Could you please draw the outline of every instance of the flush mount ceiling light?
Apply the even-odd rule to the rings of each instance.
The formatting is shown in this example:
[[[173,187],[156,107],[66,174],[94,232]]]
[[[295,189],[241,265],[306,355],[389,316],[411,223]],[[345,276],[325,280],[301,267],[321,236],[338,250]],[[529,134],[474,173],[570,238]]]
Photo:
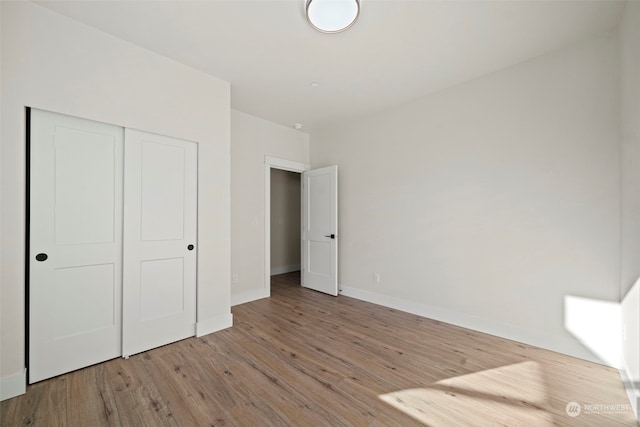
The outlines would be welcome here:
[[[306,16],[308,21],[313,28],[321,32],[328,33],[338,33],[346,30],[352,26],[356,21],[360,12],[360,0],[306,0]]]

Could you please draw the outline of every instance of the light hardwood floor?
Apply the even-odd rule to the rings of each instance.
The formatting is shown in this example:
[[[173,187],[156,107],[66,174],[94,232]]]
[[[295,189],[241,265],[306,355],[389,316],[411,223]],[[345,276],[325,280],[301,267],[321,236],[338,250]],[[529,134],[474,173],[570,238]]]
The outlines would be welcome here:
[[[595,426],[636,426],[618,371],[600,365],[341,296],[336,298],[301,288],[297,272],[273,277],[271,298],[233,307],[234,328],[199,338],[188,339],[125,359],[116,359],[29,386],[26,394],[0,403],[1,426],[71,426],[118,425],[127,426],[437,426],[547,426],[556,425]],[[581,404],[581,414],[569,417],[564,409],[572,400]]]

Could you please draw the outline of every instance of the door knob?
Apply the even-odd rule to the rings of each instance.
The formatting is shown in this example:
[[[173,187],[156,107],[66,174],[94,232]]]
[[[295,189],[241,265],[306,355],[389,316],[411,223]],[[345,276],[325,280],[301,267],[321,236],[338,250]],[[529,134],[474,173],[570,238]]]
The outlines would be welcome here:
[[[332,239],[335,239],[335,234],[331,234],[329,235],[324,236],[330,238]]]
[[[194,245],[193,244],[189,244],[187,248],[190,252],[192,250],[194,249]]]
[[[42,262],[48,259],[48,255],[45,253],[40,253],[36,255],[35,258],[37,261]]]

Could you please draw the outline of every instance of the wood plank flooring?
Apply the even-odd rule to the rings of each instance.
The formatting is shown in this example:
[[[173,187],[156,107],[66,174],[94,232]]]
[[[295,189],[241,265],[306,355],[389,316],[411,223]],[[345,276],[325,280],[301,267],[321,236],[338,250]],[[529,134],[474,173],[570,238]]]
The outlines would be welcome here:
[[[272,297],[234,307],[234,327],[202,338],[188,339],[125,359],[116,359],[29,386],[26,394],[0,403],[0,425],[7,426],[409,426],[636,426],[618,372],[614,369],[342,296],[335,298],[299,287],[299,274],[291,273],[272,278]],[[566,407],[572,400],[581,404],[581,413],[574,417],[567,416]]]

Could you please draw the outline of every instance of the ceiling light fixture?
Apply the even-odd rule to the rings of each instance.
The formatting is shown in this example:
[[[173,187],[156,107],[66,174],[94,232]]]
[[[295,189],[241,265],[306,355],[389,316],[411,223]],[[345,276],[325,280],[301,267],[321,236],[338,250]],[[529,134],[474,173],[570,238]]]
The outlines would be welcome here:
[[[346,30],[352,26],[356,21],[360,12],[360,0],[306,0],[306,16],[308,21],[313,28],[324,33],[338,33]]]
[[[297,123],[293,125],[294,129],[299,130],[301,130],[303,127],[303,125],[299,123]]]

